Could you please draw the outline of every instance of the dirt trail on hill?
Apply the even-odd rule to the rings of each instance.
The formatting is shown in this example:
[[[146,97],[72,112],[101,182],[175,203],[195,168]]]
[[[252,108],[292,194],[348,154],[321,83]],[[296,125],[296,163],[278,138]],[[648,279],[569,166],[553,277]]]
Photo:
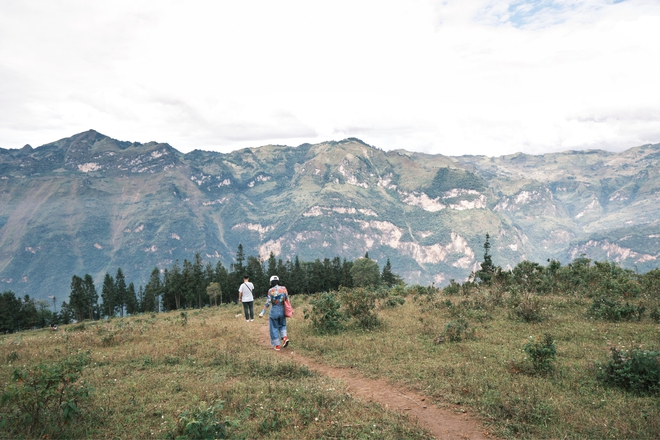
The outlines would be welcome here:
[[[266,348],[273,351],[273,355],[284,356],[306,366],[310,369],[322,374],[345,382],[351,395],[357,399],[376,402],[386,409],[407,415],[412,419],[416,419],[422,427],[430,431],[432,435],[441,440],[466,439],[493,439],[479,422],[465,413],[459,413],[436,407],[428,398],[413,391],[398,388],[382,380],[369,379],[350,369],[337,368],[322,364],[308,357],[302,356],[295,351],[295,339],[285,348],[278,352],[274,351],[270,345],[270,340],[268,328],[268,320],[259,322],[259,341]]]

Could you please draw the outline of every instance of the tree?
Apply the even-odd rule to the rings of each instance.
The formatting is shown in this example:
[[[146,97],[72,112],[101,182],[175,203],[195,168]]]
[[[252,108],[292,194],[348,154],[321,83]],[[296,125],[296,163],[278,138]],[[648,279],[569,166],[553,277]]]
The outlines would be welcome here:
[[[351,275],[351,271],[354,263],[346,260],[346,258],[344,258],[341,271],[340,286],[343,286],[347,288],[351,288],[354,286],[353,279]]]
[[[90,274],[85,274],[83,281],[83,287],[84,295],[86,302],[87,309],[86,318],[95,319],[95,315],[98,315],[98,295],[94,283],[93,279]]]
[[[138,302],[134,284],[135,283],[131,282],[128,287],[127,291],[126,302],[126,310],[127,314],[133,315],[138,312]]]
[[[127,304],[127,288],[125,278],[121,269],[122,268],[118,268],[115,279],[115,308],[119,313],[122,318],[124,315],[124,310]]]
[[[21,303],[20,299],[16,297],[13,291],[5,291],[0,296],[0,333],[10,333],[18,330],[18,320],[21,307]]]
[[[273,275],[277,275],[277,264],[276,259],[273,252],[271,251],[269,256],[266,275],[268,278]]]
[[[381,274],[381,279],[383,283],[389,287],[399,284],[403,282],[401,278],[397,275],[392,272],[391,268],[391,264],[389,258],[388,258],[386,263]]]
[[[115,295],[115,282],[112,276],[108,273],[106,273],[104,279],[101,296],[102,300],[101,311],[101,315],[111,317],[115,315],[115,306],[116,302]]]
[[[355,287],[379,286],[380,281],[380,271],[376,262],[368,258],[362,258],[355,261],[350,271],[350,274]]]
[[[207,286],[206,291],[208,296],[209,296],[211,306],[212,305],[217,305],[217,299],[218,297],[222,298],[221,293],[221,289],[219,283],[215,282],[212,282]]]
[[[483,261],[480,270],[475,273],[476,277],[484,283],[490,284],[494,273],[495,273],[495,268],[492,262],[491,256],[489,252],[491,246],[489,240],[489,235],[487,232],[486,236],[486,240],[484,244],[484,252]]]
[[[163,287],[161,283],[160,274],[160,270],[156,267],[152,270],[149,281],[146,286],[144,292],[144,296],[142,301],[141,308],[144,312],[154,312],[158,311],[157,305],[158,297],[162,293]]]
[[[70,287],[71,291],[69,297],[69,305],[73,310],[77,321],[82,321],[86,318],[89,306],[84,286],[84,280],[80,277],[76,275],[73,275]]]
[[[204,274],[204,269],[203,262],[199,253],[195,253],[195,261],[192,267],[192,287],[197,298],[197,306],[201,309],[204,303],[204,297],[205,289],[207,285]]]
[[[70,324],[74,319],[74,313],[72,309],[67,302],[63,301],[60,310],[58,318],[59,322],[60,323],[66,325],[66,324]]]

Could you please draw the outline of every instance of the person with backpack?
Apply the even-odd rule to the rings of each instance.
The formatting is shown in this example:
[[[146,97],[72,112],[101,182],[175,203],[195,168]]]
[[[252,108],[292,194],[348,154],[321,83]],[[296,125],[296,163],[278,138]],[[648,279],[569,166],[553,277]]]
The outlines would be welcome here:
[[[238,301],[243,303],[243,305],[246,322],[254,321],[254,311],[253,307],[254,301],[253,293],[254,285],[249,281],[249,277],[246,273],[243,277],[243,282],[239,288]]]
[[[271,344],[277,352],[288,345],[289,339],[287,335],[286,320],[284,309],[284,301],[289,299],[287,288],[279,284],[279,278],[274,274],[270,279],[271,287],[268,292],[266,303],[262,311],[259,315],[260,319],[264,315],[268,307],[272,306],[269,316],[269,327]]]

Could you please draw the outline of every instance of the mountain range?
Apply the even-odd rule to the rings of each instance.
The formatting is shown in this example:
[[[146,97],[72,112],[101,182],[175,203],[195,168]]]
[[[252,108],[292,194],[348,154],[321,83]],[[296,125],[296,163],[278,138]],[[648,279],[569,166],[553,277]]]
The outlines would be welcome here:
[[[271,145],[225,153],[195,150],[184,155],[166,143],[121,142],[92,130],[35,148],[0,149],[0,289],[44,299],[52,295],[66,299],[72,275],[91,274],[99,286],[105,273],[114,274],[120,266],[128,282],[144,285],[154,267],[164,269],[200,253],[205,262],[221,262],[229,269],[240,243],[247,254],[267,259],[271,253],[285,261],[297,256],[303,261],[338,257],[354,260],[367,254],[382,267],[389,258],[393,271],[409,283],[445,285],[452,279],[463,281],[476,269],[483,256],[485,237],[489,233],[493,263],[508,269],[526,259],[544,264],[552,258],[564,264],[582,256],[600,261],[608,260],[642,272],[658,267],[660,255],[660,144],[639,146],[617,153],[598,150],[576,151],[538,155],[517,154],[498,157],[432,155],[401,150],[383,151],[355,138],[294,147]]]

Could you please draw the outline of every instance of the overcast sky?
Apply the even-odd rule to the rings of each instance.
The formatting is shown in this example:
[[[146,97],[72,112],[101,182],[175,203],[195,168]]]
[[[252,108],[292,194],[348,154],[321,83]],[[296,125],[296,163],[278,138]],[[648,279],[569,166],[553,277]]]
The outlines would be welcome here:
[[[530,1],[466,0],[347,0],[318,1],[234,0],[107,0],[0,0],[0,148],[19,148],[28,143],[35,147],[90,129],[124,141],[166,142],[183,152],[200,149],[224,152],[269,144],[296,145],[356,137],[376,147],[452,155],[477,154],[496,156],[520,151],[535,154],[573,149],[598,148],[616,151],[660,141],[660,0],[534,0]]]

